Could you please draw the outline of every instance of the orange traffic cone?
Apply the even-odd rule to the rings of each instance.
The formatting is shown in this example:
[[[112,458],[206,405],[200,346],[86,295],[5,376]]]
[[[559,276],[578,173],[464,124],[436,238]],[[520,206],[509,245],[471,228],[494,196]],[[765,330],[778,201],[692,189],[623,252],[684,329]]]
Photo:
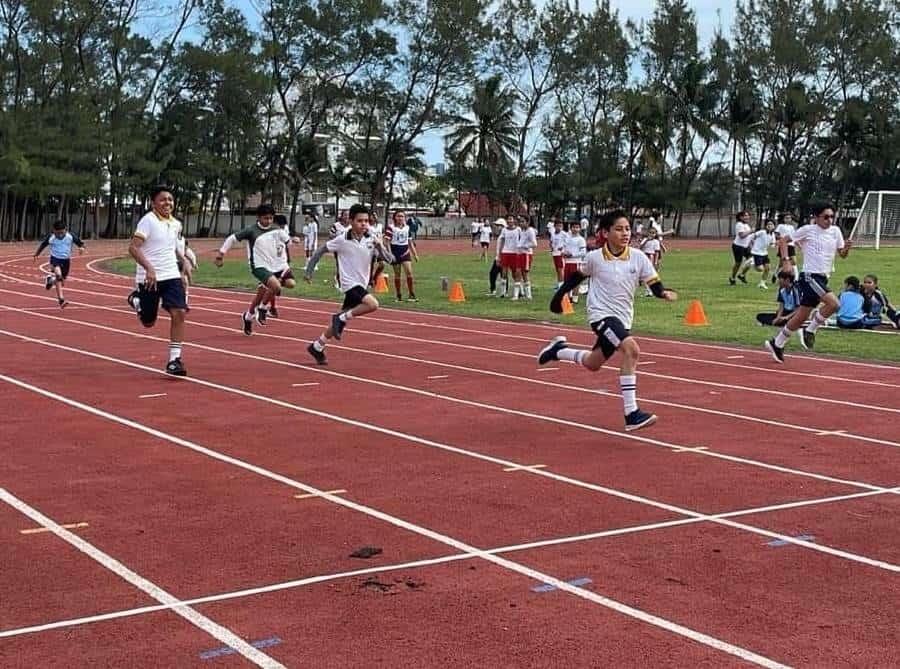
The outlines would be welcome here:
[[[390,292],[385,275],[383,273],[378,276],[376,281],[375,288],[375,292],[381,294]]]
[[[691,326],[708,326],[709,324],[702,305],[700,301],[695,299],[690,304],[684,318],[684,324]]]
[[[575,313],[571,302],[567,294],[563,296],[561,304],[562,306],[562,315],[570,315]]]
[[[457,281],[453,283],[449,293],[448,300],[451,302],[465,302],[466,300],[461,282]]]

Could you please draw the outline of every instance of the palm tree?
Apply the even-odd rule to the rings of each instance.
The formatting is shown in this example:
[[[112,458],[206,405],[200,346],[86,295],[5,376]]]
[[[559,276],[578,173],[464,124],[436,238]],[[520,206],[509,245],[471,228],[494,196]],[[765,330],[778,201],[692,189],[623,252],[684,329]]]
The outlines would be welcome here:
[[[448,151],[456,162],[475,167],[477,172],[487,174],[492,184],[497,184],[499,175],[510,170],[513,165],[513,157],[518,147],[518,126],[516,122],[516,93],[502,86],[500,76],[496,75],[475,84],[470,102],[472,114],[468,117],[456,117],[453,122],[457,129],[447,135]]]

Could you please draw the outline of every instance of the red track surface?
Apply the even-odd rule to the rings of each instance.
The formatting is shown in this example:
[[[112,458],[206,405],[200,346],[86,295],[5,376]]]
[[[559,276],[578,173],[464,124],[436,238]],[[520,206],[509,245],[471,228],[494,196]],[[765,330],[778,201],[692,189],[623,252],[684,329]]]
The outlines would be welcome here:
[[[387,309],[353,322],[324,369],[309,365],[304,345],[320,331],[334,305],[314,300],[282,299],[280,319],[246,339],[235,326],[246,295],[194,288],[185,355],[189,379],[162,376],[167,323],[145,331],[123,304],[129,280],[91,271],[77,259],[66,292],[72,306],[59,312],[27,256],[32,247],[0,247],[0,404],[3,408],[0,519],[0,666],[127,666],[493,666],[898,666],[900,655],[896,612],[900,606],[900,512],[899,367],[792,355],[786,368],[775,367],[761,351],[643,338],[639,393],[644,407],[660,415],[659,424],[638,433],[622,433],[615,368],[591,375],[566,365],[538,372],[533,354],[560,326],[495,322]],[[114,572],[98,550],[166,592],[208,623],[191,622]],[[77,547],[51,532],[21,534],[36,525],[21,508],[31,508],[58,524],[87,523],[70,531],[89,544]],[[262,647],[203,660],[203,653],[225,647],[220,630]],[[366,561],[349,555],[362,546],[379,546],[384,552]],[[94,243],[93,257],[121,252],[121,245]],[[591,343],[584,329],[562,328],[575,344]],[[347,492],[299,499],[295,496],[341,489]],[[534,593],[543,580],[563,589]],[[581,590],[561,582],[590,578]]]

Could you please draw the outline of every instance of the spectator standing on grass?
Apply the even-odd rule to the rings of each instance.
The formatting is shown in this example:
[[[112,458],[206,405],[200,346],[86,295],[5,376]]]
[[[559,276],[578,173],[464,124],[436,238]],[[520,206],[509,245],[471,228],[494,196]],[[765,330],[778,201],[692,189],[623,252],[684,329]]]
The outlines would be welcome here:
[[[785,212],[782,218],[782,222],[776,226],[774,231],[776,243],[783,236],[791,238],[796,229],[793,223],[793,215],[789,212]],[[787,249],[789,260],[792,266],[794,275],[795,282],[799,276],[796,260],[796,250],[795,243],[792,241],[788,243]],[[776,278],[775,275],[773,275],[773,284]]]
[[[516,300],[520,298],[532,300],[532,288],[530,278],[534,250],[537,245],[537,235],[536,230],[532,222],[524,217],[519,217],[519,233],[516,248],[516,274],[514,290],[512,300]]]
[[[479,238],[481,230],[482,223],[480,218],[475,218],[472,222],[470,227],[471,233],[471,245],[474,249]]]
[[[303,239],[304,237],[304,247],[305,257],[308,259],[315,251],[318,246],[318,236],[319,222],[317,217],[314,214],[305,224],[302,229]]]
[[[862,293],[864,300],[864,311],[867,316],[880,319],[883,312],[888,316],[891,325],[896,329],[900,329],[900,314],[890,302],[886,295],[878,286],[878,277],[873,274],[868,274],[863,278],[862,289]]]
[[[770,268],[770,261],[768,253],[768,249],[775,244],[775,237],[774,232],[775,226],[773,221],[769,220],[764,226],[750,235],[750,246],[751,254],[755,271],[762,272],[761,281],[757,284],[760,289],[768,289],[767,281]]]
[[[779,289],[776,298],[779,305],[777,313],[758,313],[755,318],[760,325],[779,326],[784,325],[789,319],[799,304],[800,298],[799,294],[795,285],[793,272],[785,271],[781,271],[776,275],[779,282]]]
[[[731,247],[734,261],[729,280],[729,285],[736,285],[736,278],[746,284],[746,272],[752,263],[749,238],[753,231],[749,223],[750,219],[750,213],[746,211],[741,211],[736,215],[735,232]]]
[[[484,261],[492,238],[492,228],[490,223],[486,220],[482,220],[479,232],[479,241],[481,249],[481,253],[480,260]],[[492,282],[491,293],[494,289],[493,284],[496,282]]]
[[[790,236],[782,236],[778,243],[781,271],[793,271],[787,251],[788,244],[792,239],[803,252],[803,270],[797,283],[801,301],[791,318],[775,337],[766,341],[765,346],[777,363],[784,363],[784,349],[793,334],[799,331],[800,345],[805,349],[813,349],[816,332],[839,307],[838,299],[828,286],[828,275],[832,271],[835,255],[846,258],[851,248],[851,241],[845,241],[839,228],[833,225],[835,216],[834,208],[830,205],[821,205],[814,209],[814,223],[800,228]],[[803,323],[809,318],[809,324],[803,329]]]
[[[550,236],[550,249],[553,265],[557,280],[556,287],[562,286],[563,278],[564,262],[563,253],[565,246],[565,241],[568,234],[563,228],[563,221],[558,219],[554,221],[554,226]]]
[[[510,213],[506,219],[497,219],[504,222],[505,226],[498,235],[498,249],[503,283],[501,284],[499,297],[506,297],[509,291],[511,274],[514,280],[517,267],[517,251],[519,235],[519,230],[516,224],[516,217]]]
[[[50,247],[50,258],[49,263],[52,272],[45,277],[45,289],[49,291],[51,287],[55,286],[59,307],[64,308],[68,304],[64,297],[63,286],[69,274],[72,251],[73,246],[78,246],[80,255],[85,252],[84,242],[77,236],[68,230],[65,221],[59,220],[53,223],[53,231],[40,244],[34,254],[36,260],[45,248]]]
[[[327,365],[325,348],[329,339],[341,340],[344,330],[351,319],[376,311],[379,305],[375,297],[368,292],[367,287],[369,283],[372,259],[376,256],[383,261],[394,263],[394,258],[383,246],[382,241],[368,233],[369,211],[364,205],[355,204],[349,210],[349,228],[345,234],[331,239],[318,249],[308,262],[304,277],[307,282],[311,281],[315,266],[326,252],[335,253],[341,265],[340,287],[345,297],[340,311],[332,316],[330,324],[318,338],[309,344],[307,351],[319,365]]]
[[[384,237],[390,245],[391,254],[393,258],[392,269],[397,302],[401,302],[403,298],[401,288],[401,273],[405,273],[408,292],[408,301],[417,303],[414,286],[414,279],[412,269],[412,260],[418,262],[418,256],[414,242],[410,237],[410,233],[405,213],[397,210],[393,215],[393,223],[387,227]]]
[[[142,324],[149,328],[156,324],[160,302],[170,315],[170,335],[166,373],[184,377],[187,373],[181,357],[184,338],[187,305],[182,274],[190,281],[192,270],[190,265],[178,251],[178,239],[182,229],[182,223],[173,217],[174,199],[169,187],[157,186],[150,191],[152,209],[141,218],[133,234],[128,250],[137,265],[135,279],[137,287],[127,298],[129,305],[136,311]],[[179,260],[184,269],[179,272]]]
[[[603,215],[599,224],[604,231],[606,240],[603,247],[587,254],[581,268],[568,276],[551,301],[550,309],[555,313],[562,313],[562,298],[587,278],[589,282],[587,305],[588,322],[597,339],[591,351],[569,348],[565,336],[554,337],[539,353],[538,364],[543,365],[555,360],[569,361],[596,373],[617,350],[621,355],[619,382],[623,400],[626,430],[630,431],[651,425],[657,416],[639,410],[636,397],[636,371],[640,350],[630,331],[633,319],[635,289],[641,282],[650,287],[656,297],[670,301],[677,299],[677,294],[663,286],[647,255],[630,248],[630,223],[624,210],[616,210]]]
[[[580,222],[572,222],[565,240],[562,254],[564,259],[563,276],[564,285],[568,279],[576,274],[587,252],[587,243],[584,237],[581,236],[581,226]],[[578,291],[571,291],[570,299],[572,303],[578,303]]]

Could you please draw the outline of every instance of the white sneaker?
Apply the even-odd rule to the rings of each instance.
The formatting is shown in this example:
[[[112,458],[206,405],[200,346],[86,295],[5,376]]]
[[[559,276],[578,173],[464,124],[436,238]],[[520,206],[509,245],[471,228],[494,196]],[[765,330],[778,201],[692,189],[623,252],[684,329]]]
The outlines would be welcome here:
[[[759,285],[757,286],[761,289],[768,290],[769,286],[767,285],[765,281],[760,281]]]

